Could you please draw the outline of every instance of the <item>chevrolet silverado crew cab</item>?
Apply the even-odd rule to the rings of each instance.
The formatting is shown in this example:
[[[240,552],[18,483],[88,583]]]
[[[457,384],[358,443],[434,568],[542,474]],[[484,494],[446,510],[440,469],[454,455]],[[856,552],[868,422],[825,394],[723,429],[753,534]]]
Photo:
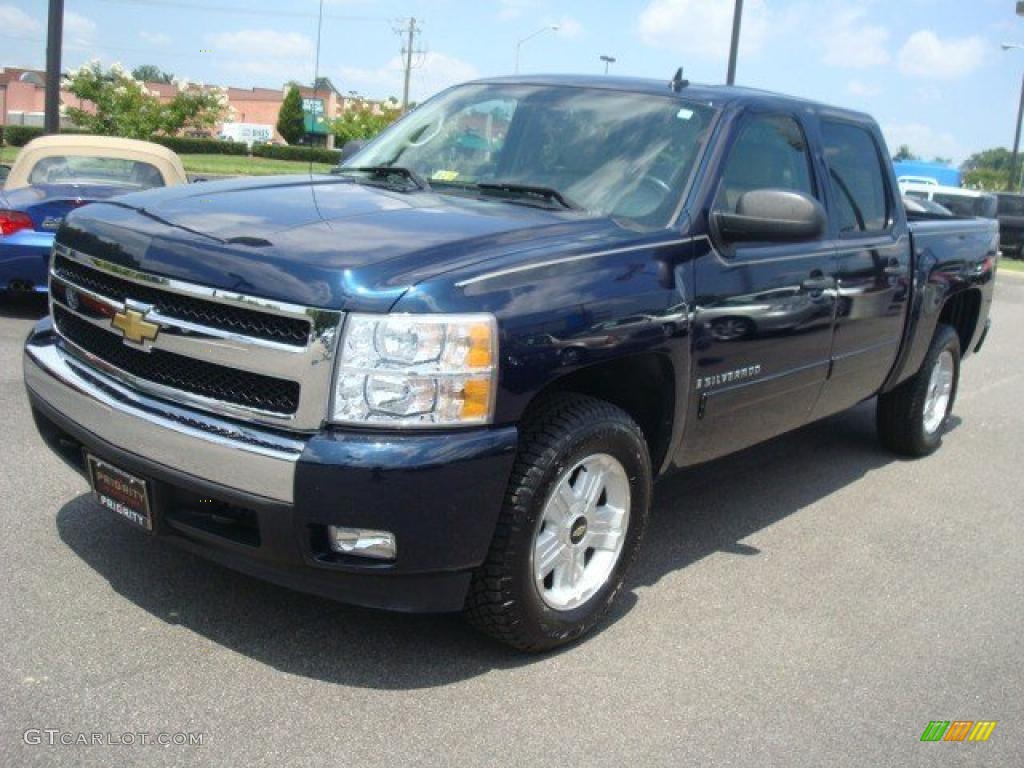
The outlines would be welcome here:
[[[359,604],[405,611],[464,611],[473,624],[518,649],[543,650],[582,636],[607,612],[641,546],[655,479],[673,469],[708,461],[876,397],[881,442],[901,454],[920,457],[937,449],[956,396],[961,361],[984,342],[996,268],[996,221],[949,217],[908,221],[879,127],[864,114],[752,90],[628,79],[528,77],[475,82],[444,91],[396,123],[330,175],[231,180],[128,195],[75,210],[57,232],[49,274],[51,316],[37,325],[25,346],[24,376],[40,434],[87,476],[100,503],[136,526],[232,568],[291,587]]]

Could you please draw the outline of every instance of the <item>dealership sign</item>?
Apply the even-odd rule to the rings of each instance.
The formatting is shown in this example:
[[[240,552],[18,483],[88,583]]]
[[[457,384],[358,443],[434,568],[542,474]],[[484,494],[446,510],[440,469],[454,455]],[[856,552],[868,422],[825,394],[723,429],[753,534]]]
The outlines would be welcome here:
[[[324,113],[325,111],[324,100],[319,98],[303,98],[302,104],[303,110],[304,127],[307,134],[326,134],[329,132],[327,120]]]

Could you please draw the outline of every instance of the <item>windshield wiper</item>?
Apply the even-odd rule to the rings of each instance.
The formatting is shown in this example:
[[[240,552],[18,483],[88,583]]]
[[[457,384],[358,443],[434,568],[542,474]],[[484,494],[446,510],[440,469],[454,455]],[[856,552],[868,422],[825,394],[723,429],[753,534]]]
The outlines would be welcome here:
[[[399,175],[411,182],[414,186],[423,191],[430,191],[430,184],[416,172],[403,166],[381,165],[374,166],[338,167],[331,170],[332,175],[341,175],[349,173],[365,173],[377,178],[386,179],[391,176]]]
[[[554,202],[566,209],[573,210],[583,210],[581,206],[565,196],[557,190],[551,187],[522,184],[511,182],[483,182],[476,185],[478,189],[486,193],[499,193],[507,196],[541,200]]]

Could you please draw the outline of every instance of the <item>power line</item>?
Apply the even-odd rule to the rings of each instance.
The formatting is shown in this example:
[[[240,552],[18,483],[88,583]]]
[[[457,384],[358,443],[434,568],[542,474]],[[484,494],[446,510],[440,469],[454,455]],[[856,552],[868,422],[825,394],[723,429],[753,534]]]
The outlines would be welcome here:
[[[319,19],[320,14],[295,11],[269,10],[263,10],[247,7],[228,5],[212,5],[196,3],[183,2],[179,0],[101,0],[101,2],[153,7],[165,7],[237,15],[247,15],[298,18]],[[386,17],[324,14],[322,18],[327,19],[345,21],[386,23],[392,21]]]

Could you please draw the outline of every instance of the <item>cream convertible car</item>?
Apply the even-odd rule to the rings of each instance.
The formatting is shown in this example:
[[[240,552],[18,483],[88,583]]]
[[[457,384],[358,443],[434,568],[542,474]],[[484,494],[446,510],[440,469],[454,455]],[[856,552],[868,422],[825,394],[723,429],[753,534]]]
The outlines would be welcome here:
[[[49,254],[55,233],[66,214],[73,208],[128,192],[188,183],[182,163],[174,152],[158,144],[136,140],[84,135],[53,135],[36,139],[22,148],[0,191],[0,292],[46,291]]]

